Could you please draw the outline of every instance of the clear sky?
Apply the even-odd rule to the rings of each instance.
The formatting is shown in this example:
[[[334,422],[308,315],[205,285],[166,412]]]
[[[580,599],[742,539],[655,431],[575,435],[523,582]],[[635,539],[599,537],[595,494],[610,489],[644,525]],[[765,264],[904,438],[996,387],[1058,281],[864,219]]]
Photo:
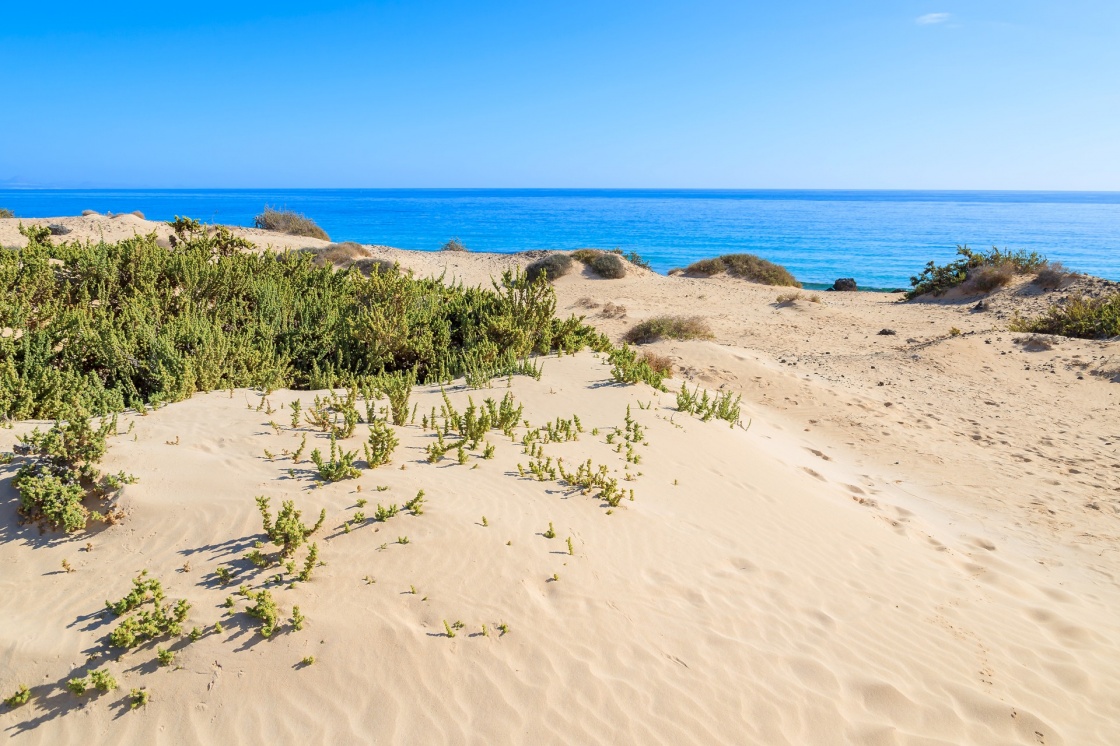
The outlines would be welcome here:
[[[213,0],[151,2],[13,2],[0,12],[0,84],[6,104],[0,119],[0,187],[583,187],[989,189],[1120,190],[1120,2],[1112,0],[770,0],[764,2],[552,1],[496,2]]]

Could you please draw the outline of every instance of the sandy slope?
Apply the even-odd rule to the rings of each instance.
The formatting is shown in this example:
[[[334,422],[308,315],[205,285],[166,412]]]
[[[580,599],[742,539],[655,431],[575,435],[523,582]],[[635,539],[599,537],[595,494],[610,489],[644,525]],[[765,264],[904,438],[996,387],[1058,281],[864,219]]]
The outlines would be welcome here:
[[[14,492],[1,483],[0,692],[28,682],[37,693],[32,705],[0,713],[0,728],[18,743],[105,740],[124,742],[281,742],[854,743],[1120,743],[1117,520],[1120,516],[1119,387],[1093,371],[1111,371],[1119,355],[1115,344],[1063,341],[1051,350],[1025,350],[1005,328],[1014,309],[1044,302],[1020,288],[993,298],[987,311],[971,312],[973,303],[897,304],[895,296],[823,293],[824,304],[775,305],[776,291],[728,279],[667,278],[636,270],[620,281],[573,275],[556,282],[560,312],[580,312],[617,338],[640,318],[674,309],[705,316],[717,331],[715,342],[661,342],[651,347],[676,359],[679,380],[744,391],[746,430],[677,414],[673,396],[608,384],[609,370],[591,354],[545,361],[542,381],[516,378],[511,388],[532,424],[577,413],[588,430],[576,442],[545,445],[546,454],[572,463],[589,457],[623,475],[625,462],[604,439],[624,419],[627,403],[648,432],[640,464],[630,466],[635,497],[610,515],[598,500],[516,475],[522,448],[495,432],[496,459],[427,464],[422,453],[432,434],[405,426],[394,462],[352,481],[316,488],[308,464],[262,456],[298,446],[286,409],[258,413],[259,395],[245,391],[205,393],[144,416],[126,415],[104,465],[141,477],[124,491],[125,523],[69,540],[14,523]],[[327,508],[326,528],[317,536],[325,564],[308,584],[273,590],[285,612],[298,603],[309,626],[262,640],[245,614],[222,617],[227,594],[211,575],[218,564],[235,564],[254,585],[272,575],[238,559],[261,536],[256,494],[296,500],[307,516]],[[175,642],[177,670],[156,667],[154,646],[106,657],[104,599],[123,597],[134,574],[144,567],[193,604],[190,625],[225,624],[225,633]],[[416,270],[480,283],[521,258],[375,251]],[[358,498],[401,504],[421,489],[428,495],[426,511],[342,532]],[[123,689],[79,702],[63,687],[91,655],[115,673]],[[124,694],[139,685],[153,692],[147,709],[129,712]],[[625,305],[626,318],[600,318],[584,299]],[[101,219],[74,218],[75,235],[105,229]],[[309,392],[275,392],[270,404],[312,400]],[[503,381],[493,392],[452,391],[453,402],[505,393]],[[422,413],[440,401],[431,388],[413,394]],[[466,623],[453,640],[443,635],[444,620]],[[0,432],[0,450],[30,425]],[[13,245],[9,221],[0,221],[0,244]],[[346,445],[359,449],[364,427]],[[309,449],[324,440],[308,430]],[[558,538],[540,536],[552,521]]]

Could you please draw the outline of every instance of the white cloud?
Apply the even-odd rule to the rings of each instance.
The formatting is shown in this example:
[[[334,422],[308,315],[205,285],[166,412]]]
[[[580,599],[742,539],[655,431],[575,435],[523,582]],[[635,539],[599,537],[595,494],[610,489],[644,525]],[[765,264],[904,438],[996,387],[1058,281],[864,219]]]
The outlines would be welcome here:
[[[943,23],[949,19],[951,14],[947,13],[930,13],[921,16],[916,19],[916,23],[923,25],[930,25]]]

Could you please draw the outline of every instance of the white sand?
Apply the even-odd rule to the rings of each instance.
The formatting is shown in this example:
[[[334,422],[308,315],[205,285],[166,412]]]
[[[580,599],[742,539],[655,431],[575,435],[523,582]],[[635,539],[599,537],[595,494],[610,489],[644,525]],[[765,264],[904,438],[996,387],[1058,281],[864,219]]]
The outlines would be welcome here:
[[[422,450],[433,437],[416,426],[397,428],[402,442],[391,463],[349,481],[314,488],[309,461],[265,460],[262,451],[327,446],[322,434],[288,428],[289,411],[258,412],[259,393],[213,391],[142,416],[125,414],[103,466],[140,477],[122,492],[126,521],[88,536],[65,537],[16,524],[14,490],[0,482],[0,695],[30,684],[36,697],[19,710],[0,707],[0,729],[16,743],[290,743],[410,743],[1107,744],[1120,742],[1120,651],[1117,531],[1120,516],[1119,385],[1095,374],[1120,360],[1117,344],[1065,340],[1052,350],[1026,351],[1005,328],[1012,310],[1045,301],[1003,291],[985,312],[969,313],[970,304],[896,304],[897,296],[827,293],[822,304],[774,305],[778,291],[724,278],[700,280],[636,272],[613,282],[573,274],[556,282],[560,313],[579,312],[616,339],[638,319],[675,309],[710,320],[715,342],[661,342],[649,347],[675,358],[679,382],[743,391],[745,430],[678,414],[673,395],[609,384],[609,369],[592,354],[545,359],[542,381],[515,377],[511,390],[533,425],[577,413],[587,429],[577,442],[544,446],[571,465],[590,457],[621,477],[626,462],[604,439],[630,406],[649,433],[627,486],[636,493],[610,516],[598,500],[516,475],[522,447],[494,432],[495,459],[427,464]],[[240,581],[256,583],[276,572],[252,570],[224,589],[213,578],[214,567],[237,560],[262,536],[254,495],[294,500],[308,518],[327,508],[326,526],[316,535],[324,565],[309,583],[273,591],[285,615],[299,604],[308,627],[261,639],[239,598],[233,617],[220,605]],[[159,668],[153,645],[104,658],[104,640],[116,621],[102,613],[105,599],[122,597],[141,568],[162,580],[171,598],[193,603],[188,628],[223,622],[224,634],[172,641],[177,667]],[[439,272],[480,283],[521,258],[377,251],[423,274]],[[342,532],[358,498],[402,504],[421,489],[427,493],[426,510]],[[121,683],[116,693],[77,699],[64,688],[93,652]],[[69,218],[75,233],[115,239],[156,225],[129,218]],[[582,297],[626,306],[626,318],[604,319],[576,304]],[[504,380],[491,391],[451,391],[456,406],[505,393]],[[151,704],[130,712],[126,694],[133,686],[150,689]],[[429,386],[412,395],[422,414],[441,400]],[[7,450],[31,422],[0,433],[0,450]],[[314,394],[282,391],[268,397],[273,407]],[[0,244],[15,245],[14,221],[0,221]],[[454,640],[444,635],[443,620],[465,622]],[[366,427],[344,444],[359,451]],[[551,520],[558,537],[541,537]]]

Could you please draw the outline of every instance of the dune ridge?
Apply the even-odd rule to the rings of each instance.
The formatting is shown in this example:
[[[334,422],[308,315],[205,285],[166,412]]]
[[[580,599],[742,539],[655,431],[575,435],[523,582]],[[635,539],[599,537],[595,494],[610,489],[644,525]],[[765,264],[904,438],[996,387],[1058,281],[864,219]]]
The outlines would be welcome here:
[[[576,272],[555,281],[559,313],[578,312],[617,341],[642,319],[676,310],[708,320],[714,340],[662,341],[643,347],[673,359],[671,384],[743,392],[742,423],[704,422],[677,411],[674,394],[612,384],[605,362],[592,353],[543,359],[543,378],[513,377],[509,388],[534,426],[577,414],[585,430],[576,440],[544,446],[552,458],[605,465],[636,498],[613,509],[560,483],[520,477],[523,446],[492,432],[495,458],[428,463],[424,449],[434,437],[416,424],[397,428],[401,441],[392,462],[352,480],[317,486],[308,463],[264,456],[299,446],[326,448],[323,434],[282,426],[293,399],[307,404],[316,392],[275,391],[267,398],[277,415],[259,411],[260,391],[209,392],[147,413],[123,415],[103,466],[140,477],[121,493],[126,521],[73,540],[16,523],[10,468],[3,472],[0,556],[0,695],[26,682],[36,695],[28,706],[0,711],[0,727],[15,743],[262,741],[496,743],[1112,743],[1120,740],[1116,546],[1120,491],[1115,382],[1100,374],[1118,354],[1114,343],[1056,339],[1050,349],[1031,349],[1005,328],[1010,315],[1046,300],[1017,285],[991,295],[984,311],[962,301],[898,304],[894,295],[825,292],[822,303],[777,304],[777,290],[732,279],[668,277],[631,267],[623,280]],[[257,495],[294,500],[307,516],[328,510],[318,541],[323,562],[310,582],[272,590],[286,616],[298,603],[308,628],[261,638],[239,599],[231,617],[221,605],[243,579],[268,577],[238,559],[262,537]],[[106,656],[104,599],[120,597],[143,568],[193,605],[187,628],[222,623],[226,631],[171,643],[178,668],[155,665],[155,645]],[[371,249],[419,273],[477,284],[529,257]],[[163,230],[147,220],[67,217],[71,239]],[[115,693],[75,699],[64,682],[85,670],[90,652],[120,680]],[[402,504],[424,489],[425,511],[350,527],[359,500]],[[605,437],[623,424],[626,411],[647,430],[629,463]],[[504,379],[489,390],[448,389],[455,407],[507,392]],[[259,244],[295,248],[328,244],[240,229]],[[438,386],[413,391],[421,415],[443,402]],[[137,685],[151,689],[150,704],[129,711],[126,692]],[[241,566],[243,575],[224,588],[212,574],[226,563]],[[0,452],[35,423],[0,431]],[[0,244],[15,245],[13,221],[0,220]],[[360,449],[364,424],[343,447]],[[465,623],[452,639],[443,625]]]

